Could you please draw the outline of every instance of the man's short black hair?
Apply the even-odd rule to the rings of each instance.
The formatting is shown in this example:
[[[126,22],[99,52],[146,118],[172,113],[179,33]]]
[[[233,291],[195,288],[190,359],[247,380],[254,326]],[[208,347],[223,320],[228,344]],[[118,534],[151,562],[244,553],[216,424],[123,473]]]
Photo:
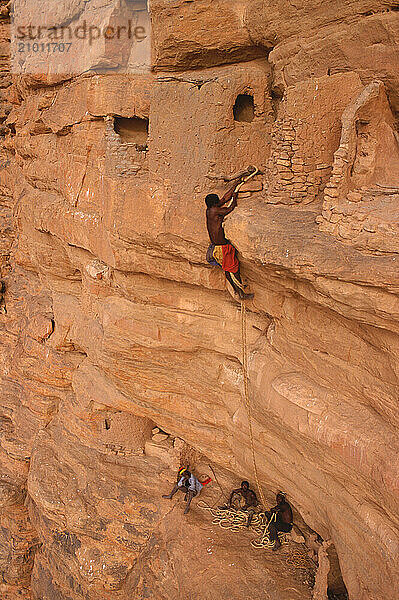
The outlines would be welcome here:
[[[205,201],[208,208],[210,208],[217,205],[219,202],[219,197],[217,194],[211,193],[206,196]]]
[[[241,487],[245,486],[244,485],[249,488],[250,486],[249,482],[245,480],[241,482]]]

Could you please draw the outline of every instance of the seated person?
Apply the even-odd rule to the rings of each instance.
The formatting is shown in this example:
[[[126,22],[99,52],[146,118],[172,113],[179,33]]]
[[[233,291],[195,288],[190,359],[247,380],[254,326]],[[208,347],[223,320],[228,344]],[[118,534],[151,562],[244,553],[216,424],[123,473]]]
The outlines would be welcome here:
[[[241,487],[232,491],[229,501],[227,505],[228,508],[233,508],[236,510],[242,509],[248,511],[248,516],[247,525],[248,529],[251,524],[255,510],[259,503],[256,495],[254,491],[250,489],[250,485],[248,481],[241,481]]]
[[[181,491],[185,493],[185,499],[187,503],[185,509],[184,514],[188,513],[192,499],[200,492],[203,486],[199,480],[187,469],[179,472],[180,476],[176,484],[169,495],[162,495],[163,498],[171,499],[177,491]]]
[[[277,492],[276,499],[277,505],[270,510],[265,512],[268,522],[275,513],[276,519],[270,523],[269,528],[270,539],[275,542],[273,549],[275,551],[281,547],[281,543],[278,536],[278,531],[288,533],[292,530],[293,524],[293,515],[291,506],[286,500],[285,494],[282,492]]]

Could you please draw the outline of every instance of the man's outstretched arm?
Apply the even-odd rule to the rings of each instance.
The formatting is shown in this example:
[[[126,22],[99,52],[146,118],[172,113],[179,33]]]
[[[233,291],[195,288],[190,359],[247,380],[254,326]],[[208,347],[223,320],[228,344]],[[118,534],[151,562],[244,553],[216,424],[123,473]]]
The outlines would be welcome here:
[[[221,206],[217,207],[217,212],[219,215],[224,217],[232,212],[237,206],[237,197],[235,196],[230,207]]]
[[[236,200],[239,192],[235,192],[236,185],[232,188],[226,192],[219,202],[219,207],[223,206],[227,203],[232,199]]]

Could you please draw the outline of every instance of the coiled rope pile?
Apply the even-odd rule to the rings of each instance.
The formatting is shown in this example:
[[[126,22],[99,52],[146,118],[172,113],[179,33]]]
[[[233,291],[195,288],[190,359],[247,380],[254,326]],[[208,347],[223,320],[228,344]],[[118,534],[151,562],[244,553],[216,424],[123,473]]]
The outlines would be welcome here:
[[[248,512],[241,510],[218,508],[213,507],[200,500],[197,506],[203,510],[209,511],[213,517],[212,524],[220,526],[222,529],[237,532],[245,530],[248,518]],[[254,513],[250,529],[256,533],[261,537],[254,539],[250,542],[252,547],[256,549],[272,549],[275,542],[269,539],[269,525],[271,521],[267,521],[266,516],[264,512]],[[285,557],[286,564],[305,574],[305,578],[312,580],[314,577],[315,564],[312,565],[310,559],[305,556],[303,549],[293,548],[289,550],[289,555]],[[289,538],[287,534],[278,532],[279,539],[281,544],[285,545],[289,543]],[[272,515],[272,519],[276,517],[276,515]]]
[[[209,511],[213,517],[212,524],[220,526],[223,529],[235,532],[246,529],[248,518],[248,512],[242,510],[238,510],[227,508],[215,508],[208,505],[202,501],[198,501],[198,508]],[[250,528],[261,537],[250,542],[253,547],[258,549],[267,548],[271,549],[275,542],[270,540],[269,535],[269,525],[276,517],[275,513],[268,522],[264,512],[254,513]],[[287,535],[279,532],[279,539],[282,544],[288,544]]]

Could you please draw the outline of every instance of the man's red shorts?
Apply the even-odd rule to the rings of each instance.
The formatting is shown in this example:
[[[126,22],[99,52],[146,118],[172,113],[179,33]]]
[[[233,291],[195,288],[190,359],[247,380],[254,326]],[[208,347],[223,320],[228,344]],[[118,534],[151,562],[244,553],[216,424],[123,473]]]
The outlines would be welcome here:
[[[237,273],[239,269],[239,262],[237,256],[237,252],[234,246],[230,244],[218,245],[210,244],[207,255],[207,259],[210,264],[215,264],[219,266],[226,272]]]

